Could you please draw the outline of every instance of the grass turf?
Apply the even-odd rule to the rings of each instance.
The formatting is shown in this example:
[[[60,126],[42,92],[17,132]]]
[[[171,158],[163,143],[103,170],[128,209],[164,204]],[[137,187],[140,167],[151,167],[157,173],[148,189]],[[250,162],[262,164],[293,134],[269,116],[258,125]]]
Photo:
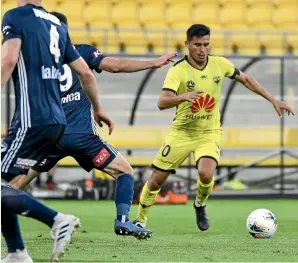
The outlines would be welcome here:
[[[80,217],[83,227],[76,232],[71,245],[62,260],[66,262],[97,262],[106,261],[163,262],[167,261],[220,262],[293,262],[298,261],[298,243],[297,239],[298,223],[298,202],[294,200],[265,200],[255,201],[231,200],[227,201],[209,200],[207,211],[210,218],[211,228],[206,232],[200,232],[197,228],[191,201],[187,205],[173,206],[164,206],[156,205],[151,210],[148,226],[153,232],[153,239],[146,241],[139,241],[132,237],[118,237],[114,234],[113,229],[115,210],[114,203],[110,201],[46,201],[45,203],[51,207],[65,213],[72,213]],[[34,261],[38,262],[47,261],[52,249],[52,244],[48,228],[37,221],[27,218],[21,218],[21,225],[23,234],[28,250]],[[266,208],[274,212],[277,217],[279,225],[277,233],[272,239],[262,240],[254,239],[247,233],[245,225],[248,214],[256,208]],[[136,214],[137,206],[133,205],[131,213],[133,219]],[[1,255],[6,252],[5,244],[2,238]]]

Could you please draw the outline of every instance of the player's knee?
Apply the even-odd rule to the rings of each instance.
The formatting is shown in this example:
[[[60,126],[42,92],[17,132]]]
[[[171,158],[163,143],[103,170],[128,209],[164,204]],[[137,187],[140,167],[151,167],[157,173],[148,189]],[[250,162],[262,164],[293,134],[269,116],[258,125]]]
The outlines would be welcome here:
[[[209,169],[203,168],[199,170],[199,176],[200,180],[203,184],[207,184],[211,182],[213,175],[213,171]]]

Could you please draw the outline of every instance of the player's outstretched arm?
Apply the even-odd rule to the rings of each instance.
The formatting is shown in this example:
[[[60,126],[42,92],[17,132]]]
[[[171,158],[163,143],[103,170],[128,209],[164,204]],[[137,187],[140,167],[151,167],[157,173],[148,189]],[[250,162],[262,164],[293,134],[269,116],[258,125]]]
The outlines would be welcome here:
[[[261,96],[270,102],[271,102],[275,110],[280,117],[282,117],[282,111],[285,110],[290,116],[290,114],[295,115],[295,114],[291,106],[286,103],[282,101],[278,100],[272,95],[258,82],[253,78],[247,74],[241,72],[235,76],[235,80],[239,81],[241,83],[247,88],[253,92]]]
[[[3,87],[5,83],[6,84],[10,77],[14,69],[18,59],[21,46],[21,39],[17,38],[13,38],[4,42],[2,46],[1,57],[1,87]]]
[[[160,95],[158,102],[158,108],[161,110],[167,109],[178,106],[179,105],[182,103],[187,101],[192,103],[196,102],[194,101],[201,96],[203,92],[201,91],[194,91],[185,93],[177,96],[175,92],[165,88],[166,89],[163,89]]]
[[[175,56],[177,56],[177,52],[173,52],[164,55],[154,60],[148,61],[131,60],[123,59],[117,59],[109,57],[105,57],[102,61],[99,66],[99,70],[102,70],[114,73],[127,72],[125,73],[141,71],[152,68],[159,68],[170,63]]]

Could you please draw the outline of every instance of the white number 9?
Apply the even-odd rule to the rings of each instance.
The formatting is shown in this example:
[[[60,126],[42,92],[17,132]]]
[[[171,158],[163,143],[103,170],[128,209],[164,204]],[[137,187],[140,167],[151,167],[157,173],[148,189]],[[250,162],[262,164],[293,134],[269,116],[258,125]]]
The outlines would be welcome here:
[[[68,90],[72,87],[73,81],[72,72],[69,66],[65,64],[64,66],[63,64],[64,73],[60,78],[60,91],[63,92],[67,91]]]

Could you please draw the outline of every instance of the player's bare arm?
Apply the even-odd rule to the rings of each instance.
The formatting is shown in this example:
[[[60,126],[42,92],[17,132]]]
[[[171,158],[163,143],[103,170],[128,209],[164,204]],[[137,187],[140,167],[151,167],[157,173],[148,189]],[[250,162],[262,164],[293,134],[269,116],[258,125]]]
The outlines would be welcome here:
[[[10,77],[14,69],[18,59],[21,46],[21,39],[17,38],[13,38],[6,41],[4,43],[2,47],[1,56],[1,87],[3,87],[5,83],[6,84]]]
[[[114,123],[108,115],[104,112],[101,104],[99,98],[97,87],[96,80],[85,61],[80,57],[80,58],[69,64],[69,65],[76,73],[82,85],[82,87],[84,91],[88,97],[91,103],[93,108],[94,118],[97,123],[102,127],[102,122],[103,122],[108,126],[110,135],[112,132],[114,127]]]
[[[118,59],[109,57],[105,57],[102,61],[99,67],[99,69],[114,73],[127,72],[125,73],[141,71],[152,68],[159,68],[170,63],[175,56],[177,56],[177,52],[173,52],[164,55],[154,60],[148,61],[131,60],[123,59]]]
[[[184,102],[188,101],[192,103],[196,101],[195,100],[201,96],[203,92],[199,91],[194,91],[185,93],[180,95],[175,95],[177,94],[173,91],[165,89],[163,89],[160,95],[158,102],[158,108],[161,110],[163,110],[178,106],[179,105]]]
[[[280,117],[282,117],[282,111],[285,110],[290,116],[290,114],[295,115],[295,114],[291,106],[286,103],[282,101],[278,100],[272,95],[258,82],[252,77],[247,74],[241,72],[235,76],[235,80],[239,81],[241,83],[247,88],[253,92],[261,96],[270,102],[271,102],[275,110]]]

